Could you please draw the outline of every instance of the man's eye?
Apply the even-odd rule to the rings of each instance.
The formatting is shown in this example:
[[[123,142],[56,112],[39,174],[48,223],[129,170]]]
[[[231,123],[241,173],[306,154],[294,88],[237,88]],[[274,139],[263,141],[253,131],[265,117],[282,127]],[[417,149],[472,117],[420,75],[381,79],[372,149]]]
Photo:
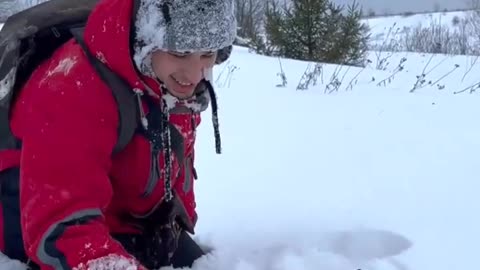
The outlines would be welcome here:
[[[207,58],[210,57],[214,56],[215,52],[208,52],[202,55],[202,56]]]
[[[185,57],[189,55],[191,53],[189,52],[170,52],[170,54],[176,57],[181,57],[179,58],[184,57]]]
[[[180,58],[186,57],[190,55],[192,53],[187,51],[188,52],[169,52],[170,55]],[[209,58],[215,55],[215,52],[213,51],[211,52],[206,52],[201,55],[201,56],[205,58]]]

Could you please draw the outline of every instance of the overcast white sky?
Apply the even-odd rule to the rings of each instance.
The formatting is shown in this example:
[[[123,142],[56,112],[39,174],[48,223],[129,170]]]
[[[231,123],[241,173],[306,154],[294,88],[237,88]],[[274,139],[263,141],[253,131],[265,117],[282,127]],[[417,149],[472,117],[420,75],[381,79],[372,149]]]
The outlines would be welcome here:
[[[398,12],[410,11],[414,12],[429,11],[433,11],[434,7],[437,3],[441,10],[446,9],[466,8],[468,3],[472,0],[356,0],[363,6],[365,11],[371,8],[378,13],[386,11],[397,13]],[[352,2],[352,0],[332,0],[335,2],[341,4],[346,4]]]

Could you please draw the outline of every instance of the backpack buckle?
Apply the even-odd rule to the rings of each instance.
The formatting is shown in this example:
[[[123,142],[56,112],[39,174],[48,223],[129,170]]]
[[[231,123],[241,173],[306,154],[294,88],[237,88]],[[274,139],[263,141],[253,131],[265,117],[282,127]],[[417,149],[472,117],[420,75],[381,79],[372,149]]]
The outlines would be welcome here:
[[[52,27],[51,29],[53,33],[56,38],[60,38],[61,34],[60,36],[60,33],[56,27]]]

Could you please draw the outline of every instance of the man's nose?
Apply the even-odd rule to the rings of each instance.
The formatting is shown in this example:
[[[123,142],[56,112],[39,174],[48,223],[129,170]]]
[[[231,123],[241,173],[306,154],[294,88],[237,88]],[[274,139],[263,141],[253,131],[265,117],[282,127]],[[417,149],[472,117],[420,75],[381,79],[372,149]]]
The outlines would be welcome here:
[[[184,70],[185,68],[187,78],[190,82],[195,83],[196,83],[200,82],[203,78],[203,70],[207,67],[202,59],[196,57],[190,61],[187,62],[189,63],[185,63]]]

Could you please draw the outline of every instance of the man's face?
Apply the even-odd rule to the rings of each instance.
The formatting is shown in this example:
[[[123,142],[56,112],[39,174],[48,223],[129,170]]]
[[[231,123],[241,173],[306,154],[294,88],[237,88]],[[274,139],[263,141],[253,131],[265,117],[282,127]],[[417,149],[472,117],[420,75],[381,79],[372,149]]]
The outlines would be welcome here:
[[[183,99],[188,98],[192,96],[197,85],[204,77],[204,71],[207,69],[212,68],[215,62],[216,54],[215,52],[203,52],[181,53],[158,51],[152,54],[152,67],[155,74],[166,86],[169,92],[178,98]]]

